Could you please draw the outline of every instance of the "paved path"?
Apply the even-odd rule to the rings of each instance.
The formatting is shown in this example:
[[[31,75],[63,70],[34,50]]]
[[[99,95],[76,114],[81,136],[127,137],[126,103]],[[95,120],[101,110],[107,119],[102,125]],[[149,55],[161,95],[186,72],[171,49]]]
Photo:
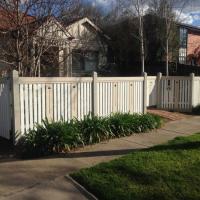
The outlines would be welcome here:
[[[170,120],[175,121],[180,120],[191,117],[191,115],[187,114],[180,113],[176,112],[171,112],[163,110],[156,109],[154,108],[150,108],[149,110],[148,108],[148,113],[155,114]]]
[[[85,149],[72,153],[67,156],[60,158],[53,158],[37,160],[23,161],[0,162],[0,199],[3,200],[73,200],[82,200],[86,199],[71,183],[66,181],[64,177],[65,174],[87,167],[94,165],[100,162],[108,161],[117,157],[128,153],[136,149],[147,148],[157,144],[162,143],[179,136],[189,135],[200,131],[200,117],[191,117],[183,120],[170,122],[165,125],[162,129],[147,134],[135,135],[129,137],[113,140],[85,148]]]

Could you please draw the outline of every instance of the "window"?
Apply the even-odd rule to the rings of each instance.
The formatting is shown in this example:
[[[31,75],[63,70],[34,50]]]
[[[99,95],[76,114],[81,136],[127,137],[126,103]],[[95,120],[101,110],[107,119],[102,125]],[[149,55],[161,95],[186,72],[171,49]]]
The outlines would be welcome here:
[[[96,70],[98,62],[98,54],[97,52],[89,51],[91,52],[87,52],[85,53],[85,57],[84,62],[85,60],[84,66],[84,70],[87,71],[92,71]]]
[[[183,28],[180,28],[180,48],[187,48],[187,43],[188,33],[187,29]]]
[[[180,48],[179,51],[179,63],[182,64],[186,64],[187,62],[187,49],[185,48]]]
[[[98,52],[94,51],[89,51],[73,50],[72,57],[72,69],[74,73],[83,72],[83,71],[87,72],[91,72],[96,70],[98,63]]]
[[[188,32],[186,28],[180,28],[180,42],[179,57],[179,63],[184,64],[188,63],[187,62],[187,44],[188,36]]]

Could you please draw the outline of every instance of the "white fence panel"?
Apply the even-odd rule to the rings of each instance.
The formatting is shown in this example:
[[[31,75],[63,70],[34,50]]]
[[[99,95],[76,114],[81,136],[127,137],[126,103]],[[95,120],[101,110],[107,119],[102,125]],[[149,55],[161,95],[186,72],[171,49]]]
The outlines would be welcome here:
[[[114,112],[126,113],[130,112],[131,113],[142,113],[143,111],[143,96],[144,78],[142,77],[140,78],[98,78],[97,89],[97,103],[98,107],[97,111],[99,116],[107,116]]]
[[[57,78],[53,80],[50,78],[20,78],[19,90],[20,92],[20,125],[22,134],[30,129],[32,129],[36,123],[41,123],[44,119],[48,118],[49,120],[58,121],[63,120],[68,121],[75,117],[80,120],[86,115],[90,114],[92,111],[92,78]]]
[[[124,113],[141,113],[145,112],[147,106],[157,106],[162,109],[186,112],[191,111],[192,107],[200,104],[200,77],[195,77],[192,75],[189,77],[162,77],[160,73],[157,77],[126,77],[97,77],[95,76],[87,78],[61,78],[57,77],[49,78],[34,78],[18,77],[17,73],[13,71],[13,91],[10,93],[10,80],[6,79],[0,79],[0,136],[9,139],[10,137],[11,127],[15,130],[23,133],[33,128],[36,123],[40,123],[46,118],[50,120],[57,121],[61,120],[68,121],[75,117],[79,120],[83,119],[85,115],[93,113],[99,116],[107,116],[113,113],[119,112]],[[11,115],[12,111],[14,115],[13,125],[11,126]],[[13,99],[13,107],[11,110],[11,99]]]
[[[0,80],[0,136],[7,139],[10,139],[11,129],[11,106],[10,89],[10,80],[6,79],[8,78],[3,78],[1,79]]]
[[[141,113],[145,112],[147,106],[156,106],[156,105],[162,109],[169,110],[182,111],[186,112],[191,111],[192,107],[198,105],[200,102],[200,78],[192,75],[189,77],[162,77],[159,73],[158,77],[127,77],[97,77],[95,76],[87,78],[61,78],[57,77],[49,78],[34,78],[18,77],[15,71],[13,78],[13,88],[15,88],[12,93],[15,105],[13,109],[15,118],[14,119],[13,130],[24,132],[33,128],[36,123],[41,123],[42,120],[46,118],[50,120],[57,121],[61,120],[68,121],[75,117],[79,120],[83,119],[85,115],[93,113],[99,116],[107,116],[113,113],[119,112],[124,113]],[[10,95],[10,82],[6,79],[2,79],[0,82],[0,136],[8,138],[10,137],[11,122]]]
[[[194,80],[193,96],[193,107],[198,106],[196,105],[200,105],[200,77],[195,77]]]
[[[156,106],[157,104],[157,77],[148,77],[147,80],[147,105],[148,107],[152,106]]]
[[[84,116],[93,113],[93,78],[23,78],[19,78],[20,104],[20,127],[22,134],[32,128],[37,123],[41,123],[46,118],[56,121],[63,120],[68,121],[75,117],[80,120],[84,118]],[[143,101],[144,77],[135,78],[97,78],[97,115],[102,116],[107,116],[113,113],[117,112],[128,113],[126,112],[135,113],[143,113]]]
[[[160,103],[162,109],[179,111],[186,112],[191,111],[191,104],[192,106],[191,98],[192,94],[191,85],[191,81],[192,83],[191,77],[162,77],[161,82],[160,88],[161,92],[161,96]]]
[[[26,84],[21,84],[19,85],[20,95],[20,112],[21,110],[20,117],[21,115],[20,124],[22,133],[23,133],[28,130],[33,128],[34,124],[39,123],[41,123],[42,119],[45,119],[46,115],[46,97],[45,93],[46,89],[46,85],[44,84],[36,84],[28,83]]]

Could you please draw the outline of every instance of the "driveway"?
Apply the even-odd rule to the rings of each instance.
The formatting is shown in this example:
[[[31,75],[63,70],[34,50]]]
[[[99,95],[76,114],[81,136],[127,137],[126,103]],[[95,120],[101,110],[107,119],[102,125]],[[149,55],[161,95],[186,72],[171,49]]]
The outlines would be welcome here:
[[[146,134],[135,135],[128,137],[113,140],[99,144],[87,147],[83,149],[59,158],[48,158],[44,159],[23,161],[19,160],[15,160],[4,162],[0,161],[0,199],[3,200],[55,200],[84,200],[86,198],[77,188],[63,177],[67,174],[73,172],[82,168],[89,167],[101,162],[105,162],[123,155],[138,149],[146,148],[165,142],[178,136],[183,136],[190,135],[197,132],[200,132],[200,117],[191,117],[186,119],[167,123],[162,129]]]

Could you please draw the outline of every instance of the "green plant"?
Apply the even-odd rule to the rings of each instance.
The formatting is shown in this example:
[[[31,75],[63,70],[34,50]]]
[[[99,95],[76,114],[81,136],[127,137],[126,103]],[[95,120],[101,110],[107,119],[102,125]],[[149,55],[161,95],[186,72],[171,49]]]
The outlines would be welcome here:
[[[106,140],[112,137],[113,135],[110,129],[107,118],[101,118],[101,117],[86,115],[83,120],[75,122],[78,124],[80,130],[81,130],[84,140],[85,144],[92,144],[101,142],[102,140]]]
[[[114,137],[120,137],[128,135],[134,132],[132,128],[132,127],[135,122],[133,119],[136,119],[136,115],[127,114],[115,113],[117,114],[113,114],[109,119],[109,122],[112,133],[116,136]]]
[[[78,146],[84,144],[78,129],[77,128],[73,121],[69,123],[61,121],[57,122],[51,122],[51,123],[46,119],[47,120],[43,120],[41,125],[37,124],[34,129],[30,130],[24,134],[22,138],[19,141],[17,145],[17,151],[20,155],[20,156],[25,158],[28,157],[36,157],[49,155],[55,152],[59,152],[63,150],[69,150]]]
[[[130,135],[134,133],[138,133],[145,132],[149,130],[155,129],[160,127],[162,123],[160,117],[155,115],[147,114],[143,115],[135,114],[128,114],[130,113],[124,114],[118,113],[113,115],[109,118],[109,120],[110,128],[112,132],[116,137],[120,137]]]
[[[74,148],[81,146],[93,144],[110,139],[110,138],[121,137],[130,135],[134,133],[138,133],[145,132],[152,129],[159,128],[161,124],[161,118],[150,114],[141,115],[137,114],[124,114],[118,113],[112,115],[108,117],[100,117],[88,115],[84,117],[84,119],[79,121],[76,119],[74,119],[69,122],[64,122],[63,120],[58,122],[50,122],[46,119],[39,125],[38,123],[33,129],[26,132],[20,140],[17,145],[17,151],[21,157],[27,158],[32,157],[36,157],[49,155],[55,153],[69,151]]]

